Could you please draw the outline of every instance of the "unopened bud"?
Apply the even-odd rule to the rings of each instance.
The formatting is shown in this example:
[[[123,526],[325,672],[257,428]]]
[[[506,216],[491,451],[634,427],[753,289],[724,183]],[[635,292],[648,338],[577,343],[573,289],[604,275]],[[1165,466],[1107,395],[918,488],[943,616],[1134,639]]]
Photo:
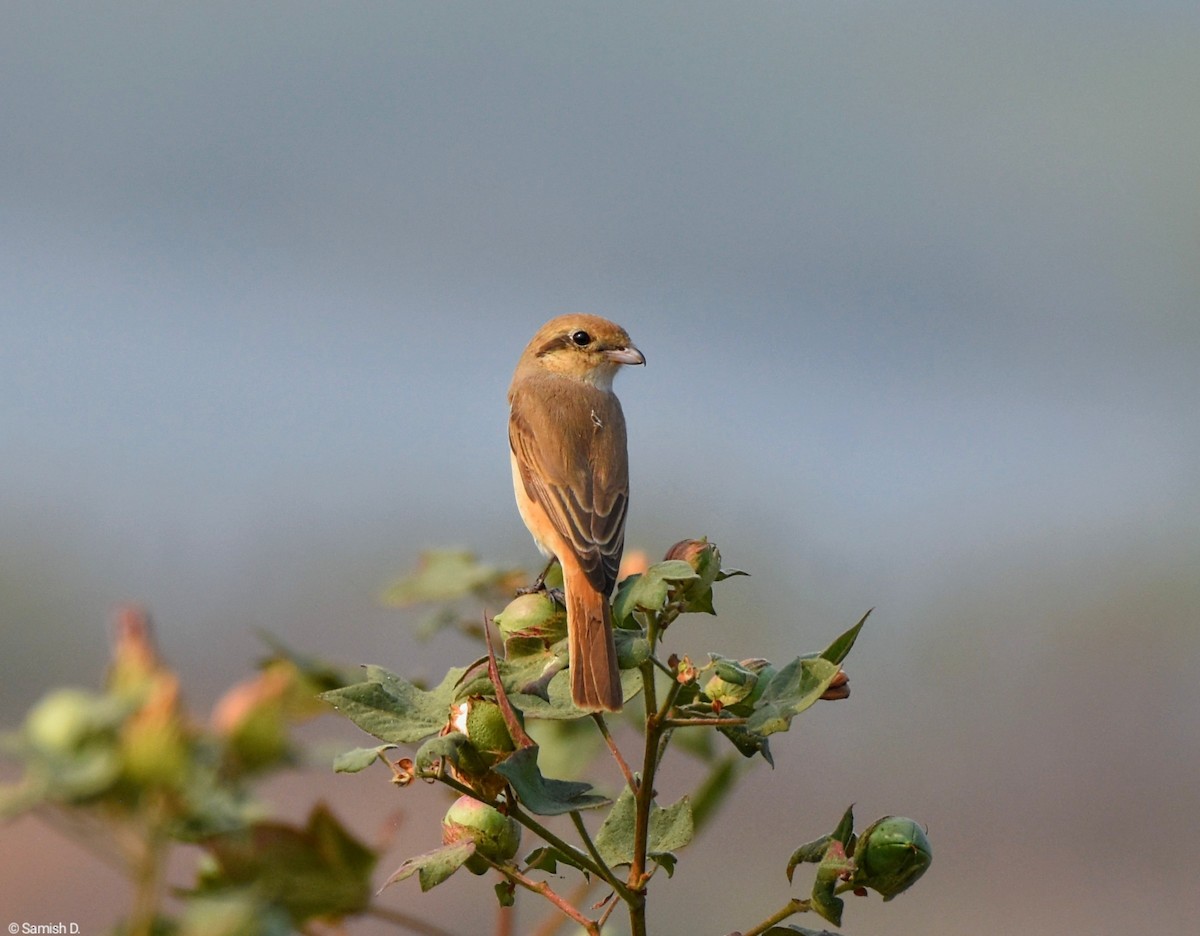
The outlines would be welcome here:
[[[888,901],[911,886],[927,871],[932,859],[931,846],[923,830],[913,819],[888,816],[878,820],[862,833],[857,842],[854,856],[857,868],[852,881],[855,885],[868,887],[875,890]]]

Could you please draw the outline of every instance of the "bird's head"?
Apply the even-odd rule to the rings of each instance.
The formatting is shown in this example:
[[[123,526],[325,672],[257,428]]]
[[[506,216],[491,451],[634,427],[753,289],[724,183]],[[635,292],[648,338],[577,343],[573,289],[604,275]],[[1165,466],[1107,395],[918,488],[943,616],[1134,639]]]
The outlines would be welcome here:
[[[539,330],[527,346],[522,358],[522,365],[540,368],[590,383],[603,389],[609,389],[614,375],[622,364],[645,364],[645,357],[633,344],[624,329],[607,319],[587,314],[568,314],[552,319]]]

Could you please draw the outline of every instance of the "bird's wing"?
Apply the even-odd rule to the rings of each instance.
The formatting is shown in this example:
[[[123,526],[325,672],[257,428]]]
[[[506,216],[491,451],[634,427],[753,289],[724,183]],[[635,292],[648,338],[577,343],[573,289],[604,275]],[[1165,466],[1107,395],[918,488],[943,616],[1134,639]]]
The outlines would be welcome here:
[[[558,392],[516,392],[512,398],[509,431],[510,443],[527,496],[544,510],[559,536],[567,543],[593,586],[604,595],[610,594],[617,578],[624,542],[624,527],[628,495],[628,469],[624,418],[616,395],[576,384]]]

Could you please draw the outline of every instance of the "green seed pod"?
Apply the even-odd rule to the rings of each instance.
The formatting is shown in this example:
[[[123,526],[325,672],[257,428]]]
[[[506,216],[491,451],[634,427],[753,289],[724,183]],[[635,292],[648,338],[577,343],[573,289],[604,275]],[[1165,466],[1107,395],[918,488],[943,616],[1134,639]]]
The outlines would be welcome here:
[[[545,592],[535,592],[517,597],[495,616],[494,621],[505,638],[539,638],[551,643],[566,637],[566,613]]]
[[[515,745],[498,704],[494,700],[481,697],[473,696],[457,704],[453,711],[452,725],[464,734],[490,767],[515,750]]]
[[[483,874],[490,866],[479,855],[498,862],[510,860],[520,848],[521,828],[513,819],[504,815],[494,808],[464,794],[451,805],[442,822],[442,843],[448,845],[470,840],[475,843],[477,854],[466,862],[466,868],[476,874]]]
[[[862,833],[855,848],[854,858],[858,868],[853,879],[855,884],[873,889],[889,900],[910,887],[926,872],[932,860],[931,846],[923,830],[913,819],[888,816],[876,821]]]

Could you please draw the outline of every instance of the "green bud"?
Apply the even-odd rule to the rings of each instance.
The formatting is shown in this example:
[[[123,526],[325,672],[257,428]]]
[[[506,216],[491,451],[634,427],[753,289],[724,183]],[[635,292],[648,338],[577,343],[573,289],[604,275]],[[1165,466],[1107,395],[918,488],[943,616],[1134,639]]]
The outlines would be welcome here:
[[[853,880],[856,885],[868,887],[875,890],[889,900],[910,887],[926,872],[932,860],[931,846],[923,830],[913,819],[889,816],[877,820],[859,836],[854,855],[857,868]]]
[[[687,610],[713,613],[711,590],[721,571],[720,565],[721,559],[720,553],[715,545],[703,538],[699,540],[683,540],[673,545],[667,552],[664,558],[668,560],[681,560],[688,563],[700,578],[688,582],[681,596]]]
[[[477,854],[466,862],[466,868],[476,874],[482,874],[490,867],[479,855],[498,862],[510,860],[520,848],[521,828],[513,819],[504,815],[494,808],[471,797],[465,795],[458,798],[449,809],[442,822],[442,840],[445,846],[469,840],[475,843]]]
[[[540,638],[550,644],[566,637],[566,613],[545,592],[535,592],[517,597],[495,616],[494,621],[505,638]]]

